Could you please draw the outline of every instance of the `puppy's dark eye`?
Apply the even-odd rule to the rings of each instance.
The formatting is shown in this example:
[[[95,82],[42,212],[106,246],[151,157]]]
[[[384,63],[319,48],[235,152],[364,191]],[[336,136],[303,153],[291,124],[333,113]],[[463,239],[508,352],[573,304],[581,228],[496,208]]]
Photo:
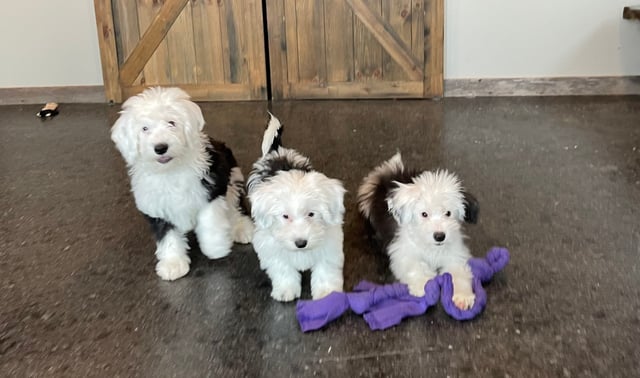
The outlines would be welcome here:
[[[315,214],[313,212],[309,212],[308,215],[310,217],[314,217]]]
[[[287,214],[283,214],[283,218],[285,219],[289,219],[289,216]]]
[[[175,122],[173,121],[169,121],[168,124],[173,127],[175,126]]]
[[[143,126],[145,127],[142,127],[142,131],[148,131],[148,127],[147,126]]]
[[[449,211],[448,210],[445,214],[446,217],[450,217],[451,216],[451,212]]]
[[[427,218],[428,216],[427,212],[422,212],[421,215],[423,218]]]

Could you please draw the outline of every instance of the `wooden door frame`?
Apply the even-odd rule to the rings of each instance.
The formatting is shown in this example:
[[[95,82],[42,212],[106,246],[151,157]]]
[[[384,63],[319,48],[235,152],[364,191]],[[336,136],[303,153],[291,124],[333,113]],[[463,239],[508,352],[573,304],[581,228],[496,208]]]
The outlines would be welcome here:
[[[122,102],[122,92],[119,79],[119,70],[113,15],[112,4],[110,0],[94,0],[97,28],[104,87],[107,100],[110,103],[118,103]]]

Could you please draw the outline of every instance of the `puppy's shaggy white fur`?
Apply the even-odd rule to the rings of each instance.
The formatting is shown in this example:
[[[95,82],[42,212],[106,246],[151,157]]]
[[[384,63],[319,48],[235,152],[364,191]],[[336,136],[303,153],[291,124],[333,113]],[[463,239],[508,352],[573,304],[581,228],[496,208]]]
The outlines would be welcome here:
[[[255,163],[248,179],[248,195],[252,205],[252,213],[255,223],[253,246],[259,258],[261,268],[265,270],[272,283],[271,297],[279,301],[290,301],[301,296],[301,271],[311,270],[311,294],[315,300],[335,291],[343,291],[343,235],[342,226],[344,211],[343,199],[345,191],[340,181],[329,178],[313,169],[308,159],[294,150],[281,147],[282,124],[272,115],[264,135],[262,147],[263,156]]]
[[[449,272],[452,276],[454,288],[453,300],[458,308],[467,309],[473,305],[475,297],[472,288],[472,275],[467,262],[471,255],[464,241],[461,225],[464,221],[475,223],[477,216],[477,201],[469,194],[463,191],[460,181],[454,174],[441,170],[433,172],[412,172],[405,169],[399,153],[373,170],[364,180],[358,192],[358,205],[360,211],[366,219],[375,239],[390,257],[390,268],[398,280],[408,285],[411,294],[418,296],[424,295],[424,284],[440,273]]]
[[[127,164],[136,205],[149,221],[156,238],[157,273],[163,280],[174,280],[188,274],[190,261],[187,252],[189,248],[185,234],[194,229],[203,253],[210,258],[225,257],[230,251],[234,240],[241,243],[249,243],[253,232],[253,224],[248,216],[242,214],[241,201],[245,193],[243,176],[230,150],[222,143],[209,138],[202,132],[205,122],[200,109],[183,90],[176,88],[164,88],[156,87],[130,98],[123,104],[120,116],[112,128],[111,137]]]

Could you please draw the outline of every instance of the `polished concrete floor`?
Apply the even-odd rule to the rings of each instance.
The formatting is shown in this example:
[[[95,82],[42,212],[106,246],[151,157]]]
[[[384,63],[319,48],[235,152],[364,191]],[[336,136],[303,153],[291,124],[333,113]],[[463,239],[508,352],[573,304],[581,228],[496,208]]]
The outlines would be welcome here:
[[[346,187],[345,254],[345,284],[349,288],[362,279],[390,281],[389,273],[371,253],[353,202],[359,182],[370,168],[400,149],[409,164],[424,168],[445,167],[458,173],[467,188],[479,198],[481,209],[479,225],[466,227],[472,252],[479,257],[494,244],[510,248],[511,263],[486,286],[489,302],[484,313],[473,321],[457,322],[439,307],[386,331],[370,331],[361,317],[349,313],[318,333],[302,334],[295,320],[295,304],[281,304],[270,299],[270,282],[260,268],[251,246],[235,246],[231,255],[221,260],[207,261],[194,244],[191,273],[174,283],[162,282],[155,274],[154,242],[145,222],[134,206],[123,162],[108,136],[118,108],[105,105],[61,104],[59,116],[44,123],[34,116],[40,106],[0,106],[0,215],[0,376],[103,377],[281,377],[285,376],[484,377],[640,377],[640,97],[487,98],[428,101],[299,102],[273,104],[273,110],[286,125],[285,143],[309,155],[317,169],[344,181]],[[203,104],[207,132],[231,145],[245,172],[257,156],[267,108],[266,103]]]

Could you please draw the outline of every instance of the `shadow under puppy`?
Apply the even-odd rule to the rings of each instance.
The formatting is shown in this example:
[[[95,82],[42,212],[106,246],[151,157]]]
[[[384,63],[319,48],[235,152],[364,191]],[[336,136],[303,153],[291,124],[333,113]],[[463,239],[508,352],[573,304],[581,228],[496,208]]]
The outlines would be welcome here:
[[[253,232],[253,223],[241,207],[242,199],[245,195],[244,178],[230,149],[223,143],[208,137],[202,132],[205,123],[200,107],[191,101],[189,95],[179,88],[168,88],[154,87],[128,99],[123,105],[118,119],[111,129],[111,137],[126,162],[136,205],[149,221],[156,239],[157,273],[163,280],[174,280],[188,274],[190,261],[186,233],[193,230],[197,236],[201,251],[211,259],[224,257],[230,252],[233,242],[249,243]]]
[[[405,169],[400,152],[374,169],[364,180],[358,191],[357,199],[360,212],[365,218],[373,241],[388,254],[390,261],[390,269],[398,280],[407,285],[412,295],[421,296],[425,294],[424,285],[438,274],[451,273],[454,288],[452,300],[458,308],[466,310],[472,307],[475,299],[472,287],[472,274],[467,261],[472,257],[465,243],[461,223],[476,223],[478,215],[478,202],[472,195],[464,191],[458,178],[445,170],[417,172]]]
[[[314,170],[308,158],[294,150],[282,147],[282,126],[278,119],[272,114],[263,138],[262,147],[263,156],[254,164],[248,180],[248,194],[252,208],[251,212],[255,222],[253,245],[259,259],[261,269],[265,270],[272,283],[271,297],[279,301],[291,301],[301,296],[301,271],[311,270],[311,294],[314,299],[322,298],[332,292],[343,290],[343,233],[342,226],[345,209],[343,202],[345,191],[341,182]]]

